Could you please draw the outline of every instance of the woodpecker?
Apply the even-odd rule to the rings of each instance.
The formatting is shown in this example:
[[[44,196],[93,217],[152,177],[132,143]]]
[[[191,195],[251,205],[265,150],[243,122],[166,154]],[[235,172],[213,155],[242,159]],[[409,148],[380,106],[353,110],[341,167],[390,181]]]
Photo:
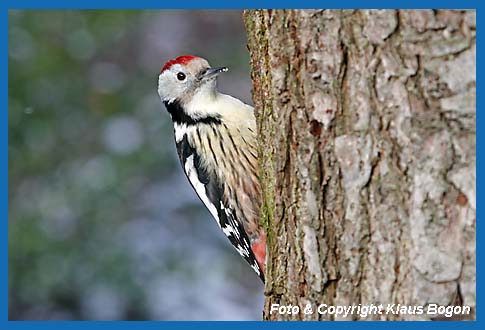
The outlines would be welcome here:
[[[200,199],[210,212],[223,232],[238,252],[248,263],[264,283],[264,266],[266,251],[266,237],[264,229],[259,225],[259,211],[261,203],[261,189],[258,178],[258,166],[256,142],[256,125],[253,108],[234,97],[220,93],[215,86],[218,74],[228,71],[226,67],[210,67],[208,61],[198,56],[180,56],[165,63],[160,72],[158,83],[158,93],[173,122],[175,142],[181,165],[190,183]]]

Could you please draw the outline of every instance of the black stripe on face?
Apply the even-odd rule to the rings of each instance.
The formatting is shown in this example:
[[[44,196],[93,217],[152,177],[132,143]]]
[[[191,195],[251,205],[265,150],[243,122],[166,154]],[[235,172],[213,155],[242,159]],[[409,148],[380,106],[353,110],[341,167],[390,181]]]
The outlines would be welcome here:
[[[214,124],[218,125],[222,123],[221,122],[220,116],[210,116],[192,117],[187,114],[182,107],[179,102],[175,101],[171,102],[165,101],[164,104],[167,110],[170,114],[174,123],[181,124],[186,124],[187,126],[199,124],[210,124],[208,125]]]

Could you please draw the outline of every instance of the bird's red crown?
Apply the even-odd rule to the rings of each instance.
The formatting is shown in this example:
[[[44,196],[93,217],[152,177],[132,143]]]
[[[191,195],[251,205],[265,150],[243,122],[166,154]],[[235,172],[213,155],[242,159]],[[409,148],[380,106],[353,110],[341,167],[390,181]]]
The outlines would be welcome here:
[[[197,58],[199,58],[197,56],[183,55],[171,60],[167,61],[163,67],[162,68],[160,73],[162,73],[166,70],[170,68],[171,66],[175,64],[179,64],[184,65]]]

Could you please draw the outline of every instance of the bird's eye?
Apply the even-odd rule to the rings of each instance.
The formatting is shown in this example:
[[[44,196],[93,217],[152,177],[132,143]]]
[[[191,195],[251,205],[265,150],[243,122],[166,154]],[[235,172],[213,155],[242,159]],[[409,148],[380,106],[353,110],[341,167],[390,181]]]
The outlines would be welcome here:
[[[181,81],[185,79],[186,77],[186,75],[184,73],[180,72],[178,73],[177,74],[177,79]]]

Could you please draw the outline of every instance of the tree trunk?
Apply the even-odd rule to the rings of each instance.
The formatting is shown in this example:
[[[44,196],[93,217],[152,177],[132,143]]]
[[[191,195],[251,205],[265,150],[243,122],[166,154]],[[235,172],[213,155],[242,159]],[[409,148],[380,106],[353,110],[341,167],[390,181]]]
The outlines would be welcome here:
[[[263,195],[262,220],[267,230],[266,300],[264,318],[269,320],[310,319],[450,319],[443,315],[429,313],[428,306],[471,306],[470,314],[456,313],[451,319],[475,319],[475,213],[476,205],[475,102],[476,70],[475,11],[384,10],[251,10],[244,13],[252,68],[253,92],[259,131]],[[384,305],[383,313],[364,315],[355,309],[348,315],[333,315],[316,309],[321,303],[330,306]],[[298,306],[294,314],[281,314],[271,308],[289,305]],[[397,306],[423,306],[423,312],[410,308],[405,312]],[[311,306],[313,313],[305,313],[306,306]]]

